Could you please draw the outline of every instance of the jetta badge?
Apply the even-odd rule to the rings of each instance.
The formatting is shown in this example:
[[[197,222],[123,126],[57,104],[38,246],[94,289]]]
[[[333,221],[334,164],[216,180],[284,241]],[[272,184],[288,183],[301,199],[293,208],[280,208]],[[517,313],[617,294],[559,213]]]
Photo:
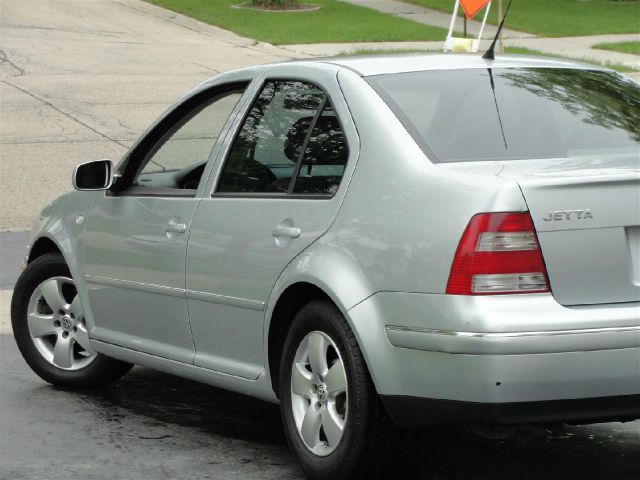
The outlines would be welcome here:
[[[576,219],[579,220],[593,219],[594,218],[590,210],[591,209],[577,209],[573,210],[549,211],[547,216],[543,217],[543,221],[559,221]]]

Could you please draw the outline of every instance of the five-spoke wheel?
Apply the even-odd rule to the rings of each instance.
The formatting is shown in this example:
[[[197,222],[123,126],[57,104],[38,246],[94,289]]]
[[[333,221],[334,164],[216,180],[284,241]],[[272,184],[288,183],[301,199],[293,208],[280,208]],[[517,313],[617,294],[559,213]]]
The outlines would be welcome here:
[[[126,373],[132,365],[105,356],[93,350],[86,322],[85,311],[72,276],[64,259],[60,254],[50,253],[31,261],[16,283],[12,299],[11,310],[12,325],[15,339],[24,358],[35,373],[48,382],[65,387],[86,387],[102,385],[118,378]]]
[[[334,341],[325,332],[313,331],[305,336],[298,346],[292,368],[291,379],[292,410],[298,431],[306,446],[316,455],[325,456],[334,451],[341,441],[345,426],[348,404],[347,381],[343,361]]]
[[[395,449],[397,433],[377,395],[355,337],[346,319],[334,304],[326,300],[316,300],[308,303],[297,313],[289,330],[283,349],[279,374],[279,392],[282,416],[287,439],[308,477],[315,480],[340,480],[384,477]]]
[[[96,354],[90,345],[89,338],[84,321],[84,314],[81,302],[72,279],[67,277],[54,277],[44,281],[36,287],[29,301],[27,322],[33,342],[43,358],[57,367],[67,370],[75,370],[85,367],[96,358]]]

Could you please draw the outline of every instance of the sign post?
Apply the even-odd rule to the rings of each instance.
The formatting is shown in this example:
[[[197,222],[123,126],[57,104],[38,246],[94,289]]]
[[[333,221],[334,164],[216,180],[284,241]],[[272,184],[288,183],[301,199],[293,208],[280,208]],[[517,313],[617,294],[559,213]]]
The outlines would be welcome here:
[[[503,15],[503,4],[502,0],[498,0],[498,21],[499,23],[502,19]],[[500,32],[498,43],[498,52],[500,53],[504,53],[504,47],[502,33]]]
[[[444,46],[444,51],[447,52],[451,51],[456,52],[478,52],[480,43],[488,15],[491,4],[491,0],[456,0],[452,17],[449,29]],[[472,19],[484,6],[485,10],[480,30],[476,39],[464,38],[458,38],[453,36],[455,23],[460,5],[461,4],[465,15],[465,19]]]

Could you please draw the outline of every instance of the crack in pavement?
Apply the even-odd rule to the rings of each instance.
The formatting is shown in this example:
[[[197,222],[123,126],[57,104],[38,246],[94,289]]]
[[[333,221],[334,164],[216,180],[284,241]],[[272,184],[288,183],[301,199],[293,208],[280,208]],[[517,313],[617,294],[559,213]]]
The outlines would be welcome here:
[[[26,94],[50,107],[63,115],[68,118],[74,121],[95,133],[100,136],[108,140],[125,148],[128,148],[128,146],[113,138],[97,130],[89,125],[57,107],[50,102],[10,82],[6,80],[2,80],[2,82]]]
[[[94,36],[94,35],[103,36],[114,36],[122,34],[126,32],[118,31],[74,29],[67,29],[56,27],[43,26],[39,25],[19,24],[0,22],[0,27],[7,28],[37,30],[57,31],[67,33],[73,33],[84,34]]]
[[[207,66],[194,62],[192,62],[192,64],[206,69],[215,73],[218,74],[221,72],[217,70]]]
[[[3,49],[0,49],[0,64],[7,64],[14,68],[14,69],[18,71],[18,75],[16,76],[21,76],[25,74],[25,70],[18,66],[13,62],[9,59],[6,53]]]

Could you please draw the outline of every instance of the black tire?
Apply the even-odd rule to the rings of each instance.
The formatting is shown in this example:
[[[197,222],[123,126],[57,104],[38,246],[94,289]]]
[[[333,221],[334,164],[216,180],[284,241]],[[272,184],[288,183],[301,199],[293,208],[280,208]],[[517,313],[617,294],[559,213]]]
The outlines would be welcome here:
[[[343,315],[333,304],[327,301],[316,300],[303,307],[296,316],[286,340],[281,359],[279,394],[283,422],[287,440],[308,478],[316,480],[340,480],[384,477],[394,456],[400,431],[391,421],[376,392],[365,362],[354,335]],[[348,400],[346,420],[342,438],[336,448],[327,456],[316,455],[306,446],[297,428],[292,410],[291,378],[293,364],[298,347],[308,334],[317,331],[327,334],[337,347],[346,372]]]
[[[67,370],[60,368],[46,360],[36,347],[30,333],[27,318],[29,301],[36,288],[43,282],[54,277],[71,277],[69,269],[61,254],[45,254],[30,263],[19,278],[15,286],[11,304],[11,315],[13,334],[19,349],[26,362],[36,374],[49,383],[62,387],[71,388],[94,387],[104,385],[121,377],[131,369],[133,365],[98,354],[94,360],[85,367],[75,370]]]

